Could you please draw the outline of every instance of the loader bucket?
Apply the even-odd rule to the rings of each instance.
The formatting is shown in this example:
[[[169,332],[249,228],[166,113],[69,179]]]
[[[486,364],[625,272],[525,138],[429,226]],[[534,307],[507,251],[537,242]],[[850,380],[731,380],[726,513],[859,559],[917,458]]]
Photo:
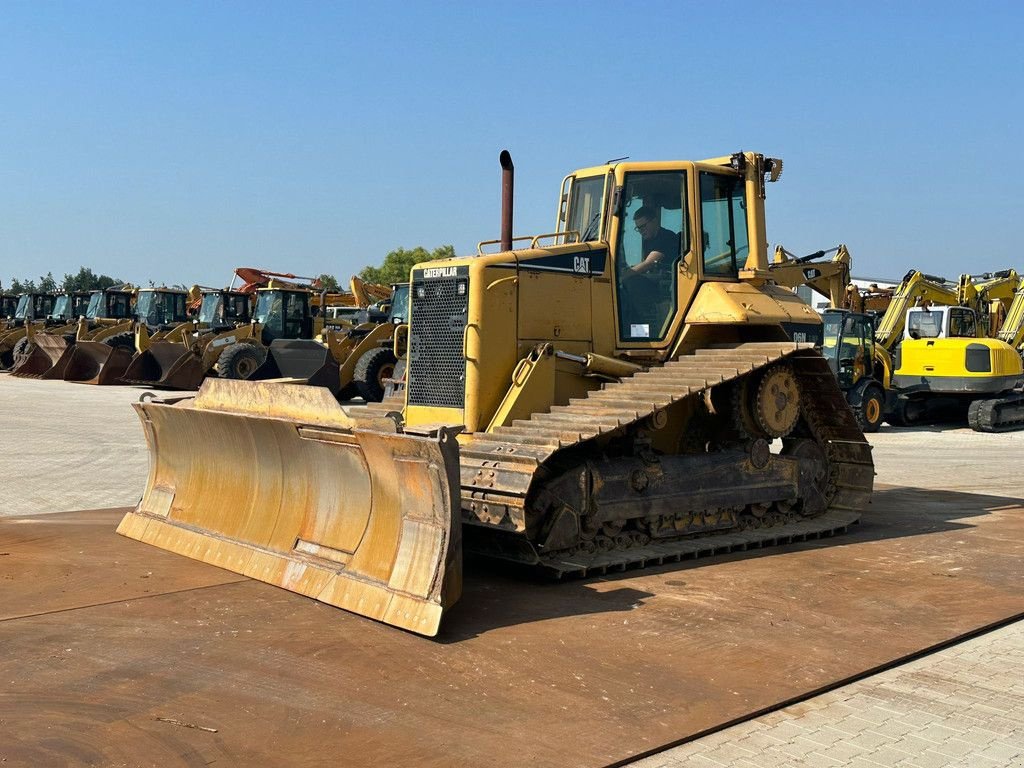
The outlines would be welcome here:
[[[312,340],[295,340],[275,339],[269,346],[266,360],[247,380],[287,379],[313,386],[326,387],[336,398],[340,389],[340,373],[338,364],[326,346]]]
[[[179,343],[163,342],[150,342],[148,349],[135,355],[122,376],[123,383],[139,384],[181,390],[196,390],[206,376],[207,371],[203,364],[203,358],[190,348]]]
[[[284,588],[367,617],[430,637],[437,633],[442,614],[461,594],[462,557],[459,500],[459,456],[454,431],[443,429],[427,435],[402,433],[390,418],[353,421],[326,389],[278,383],[207,379],[196,396],[173,405],[155,401],[136,404],[150,451],[150,473],[142,501],[119,523],[120,534]]]
[[[30,354],[12,369],[12,375],[28,378],[37,378],[42,377],[56,365],[69,346],[67,341],[62,335],[46,334],[34,334]]]
[[[119,383],[133,355],[130,349],[118,346],[111,346],[103,342],[89,341],[79,341],[70,348],[70,354],[63,373],[63,380],[81,383],[103,385]]]

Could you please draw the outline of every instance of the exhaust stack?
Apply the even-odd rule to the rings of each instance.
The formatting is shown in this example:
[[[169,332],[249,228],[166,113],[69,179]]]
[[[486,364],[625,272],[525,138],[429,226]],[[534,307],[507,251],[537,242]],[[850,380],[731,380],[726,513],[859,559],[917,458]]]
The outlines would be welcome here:
[[[502,168],[502,208],[501,231],[501,251],[507,251],[512,250],[513,228],[513,202],[514,180],[514,167],[510,153],[503,149],[498,158]]]

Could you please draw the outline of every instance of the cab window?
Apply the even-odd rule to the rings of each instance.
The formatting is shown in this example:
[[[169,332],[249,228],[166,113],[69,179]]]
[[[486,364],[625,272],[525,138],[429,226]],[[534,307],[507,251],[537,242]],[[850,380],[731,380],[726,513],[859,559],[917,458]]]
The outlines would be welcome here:
[[[737,278],[739,269],[746,261],[749,252],[749,248],[744,191],[744,180],[737,176],[702,172],[700,176],[702,235],[702,258],[705,277]]]
[[[616,257],[616,288],[618,304],[619,336],[625,342],[659,341],[665,338],[677,307],[677,283],[680,261],[689,248],[689,227],[686,171],[663,172],[639,172],[626,175],[623,190],[624,205],[621,215]]]
[[[571,187],[566,230],[578,232],[582,241],[597,240],[600,236],[600,224],[603,206],[604,176],[600,176],[574,180]]]
[[[977,337],[976,320],[974,312],[969,309],[963,308],[953,308],[949,310],[950,314],[950,322],[949,335],[952,337]]]

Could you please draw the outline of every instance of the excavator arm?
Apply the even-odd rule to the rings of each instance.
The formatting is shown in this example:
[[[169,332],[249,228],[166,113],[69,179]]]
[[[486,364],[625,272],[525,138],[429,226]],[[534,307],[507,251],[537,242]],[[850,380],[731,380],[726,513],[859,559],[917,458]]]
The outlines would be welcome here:
[[[1022,278],[1017,286],[1003,323],[996,336],[1001,340],[1021,351],[1024,344],[1024,278]]]
[[[891,354],[901,339],[906,315],[910,307],[928,304],[944,306],[955,306],[959,304],[958,290],[952,283],[944,278],[926,274],[916,270],[910,270],[895,291],[892,299],[876,330],[876,343]]]
[[[847,289],[850,281],[852,259],[845,244],[841,244],[835,248],[816,252],[803,257],[797,257],[779,244],[776,248],[773,261],[769,265],[769,277],[777,284],[791,289],[806,285],[830,300],[832,309],[843,307]],[[817,261],[830,253],[836,254],[828,261]]]

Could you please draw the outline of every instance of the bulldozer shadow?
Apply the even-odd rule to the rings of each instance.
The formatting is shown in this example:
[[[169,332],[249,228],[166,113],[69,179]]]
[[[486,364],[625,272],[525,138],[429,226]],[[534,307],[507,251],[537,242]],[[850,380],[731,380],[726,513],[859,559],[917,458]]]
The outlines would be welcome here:
[[[670,588],[685,583],[697,585],[701,569],[735,561],[782,557],[795,552],[855,547],[859,544],[969,530],[981,525],[997,511],[1019,509],[1024,521],[1024,499],[1010,497],[908,487],[888,487],[875,490],[871,506],[864,512],[860,521],[843,534],[783,545],[690,560],[641,569],[628,569],[599,576],[559,581],[546,580],[521,567],[470,556],[466,560],[462,599],[446,615],[436,642],[455,643],[476,637],[496,629],[574,616],[630,612],[643,607],[645,601],[658,596],[660,587]],[[925,537],[915,549],[938,554],[948,546],[948,540],[936,536],[934,546]],[[686,582],[665,580],[685,572]],[[625,579],[635,583],[614,586]]]

